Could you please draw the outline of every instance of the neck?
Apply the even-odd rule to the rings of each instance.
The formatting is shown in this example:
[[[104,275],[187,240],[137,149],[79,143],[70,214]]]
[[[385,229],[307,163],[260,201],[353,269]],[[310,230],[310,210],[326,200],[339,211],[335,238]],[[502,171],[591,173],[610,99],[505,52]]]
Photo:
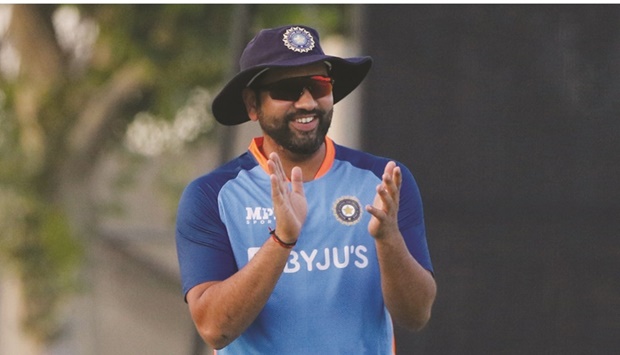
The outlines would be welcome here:
[[[324,160],[326,155],[326,146],[323,142],[317,151],[309,155],[296,154],[275,143],[275,142],[268,137],[265,137],[262,148],[262,153],[268,157],[271,152],[276,152],[279,156],[282,162],[283,167],[288,178],[290,179],[290,174],[293,167],[297,166],[301,168],[304,182],[311,181],[314,179]]]

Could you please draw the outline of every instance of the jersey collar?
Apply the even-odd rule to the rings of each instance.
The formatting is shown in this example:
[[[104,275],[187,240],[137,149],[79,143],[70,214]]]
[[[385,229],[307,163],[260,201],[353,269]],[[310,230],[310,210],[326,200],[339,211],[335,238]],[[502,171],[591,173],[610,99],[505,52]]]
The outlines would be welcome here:
[[[329,171],[333,164],[335,159],[335,147],[333,142],[330,138],[326,136],[325,138],[326,154],[324,160],[321,165],[319,169],[313,179],[317,179],[325,175]],[[269,171],[267,164],[267,158],[262,154],[263,137],[255,137],[251,142],[249,148],[248,148],[250,152],[255,158],[264,171],[267,172]]]

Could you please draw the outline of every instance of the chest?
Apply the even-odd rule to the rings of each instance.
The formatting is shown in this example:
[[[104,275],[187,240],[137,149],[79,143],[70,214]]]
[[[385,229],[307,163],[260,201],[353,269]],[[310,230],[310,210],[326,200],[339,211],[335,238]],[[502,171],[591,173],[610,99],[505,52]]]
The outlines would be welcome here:
[[[365,211],[365,205],[372,203],[375,195],[375,187],[379,180],[373,175],[343,169],[334,171],[320,179],[303,184],[308,206],[308,213],[296,246],[291,254],[299,259],[298,267],[313,270],[323,267],[355,263],[364,264],[367,253],[374,248],[374,243],[367,230],[370,215]],[[277,229],[277,221],[274,214],[271,198],[271,189],[267,174],[242,176],[238,181],[222,190],[218,203],[222,220],[226,226],[229,237],[239,268],[247,263],[269,236],[269,228]]]

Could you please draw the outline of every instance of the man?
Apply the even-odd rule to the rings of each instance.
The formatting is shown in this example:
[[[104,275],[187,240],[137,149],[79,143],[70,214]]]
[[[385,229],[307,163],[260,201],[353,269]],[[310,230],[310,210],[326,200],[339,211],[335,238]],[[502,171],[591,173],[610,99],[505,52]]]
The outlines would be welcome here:
[[[406,168],[391,161],[337,145],[326,135],[332,118],[333,106],[358,86],[371,68],[371,57],[340,58],[323,54],[316,30],[303,26],[286,26],[263,30],[247,45],[240,59],[241,70],[222,90],[213,103],[213,114],[220,123],[230,126],[252,120],[260,125],[264,136],[254,139],[246,153],[188,185],[180,201],[177,223],[177,247],[184,292],[194,322],[203,339],[222,354],[390,354],[393,349],[392,321],[409,329],[418,330],[428,322],[436,291],[426,239],[420,195],[413,177]]]

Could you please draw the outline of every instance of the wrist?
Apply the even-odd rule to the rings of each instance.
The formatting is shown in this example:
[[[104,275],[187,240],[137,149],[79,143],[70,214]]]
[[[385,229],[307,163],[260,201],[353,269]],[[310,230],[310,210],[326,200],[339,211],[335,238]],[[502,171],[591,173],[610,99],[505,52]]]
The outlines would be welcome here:
[[[288,249],[289,249],[293,248],[296,244],[297,240],[296,240],[292,242],[286,242],[279,237],[276,233],[276,230],[274,229],[269,228],[269,234],[270,234],[273,241],[274,241],[282,247]]]

